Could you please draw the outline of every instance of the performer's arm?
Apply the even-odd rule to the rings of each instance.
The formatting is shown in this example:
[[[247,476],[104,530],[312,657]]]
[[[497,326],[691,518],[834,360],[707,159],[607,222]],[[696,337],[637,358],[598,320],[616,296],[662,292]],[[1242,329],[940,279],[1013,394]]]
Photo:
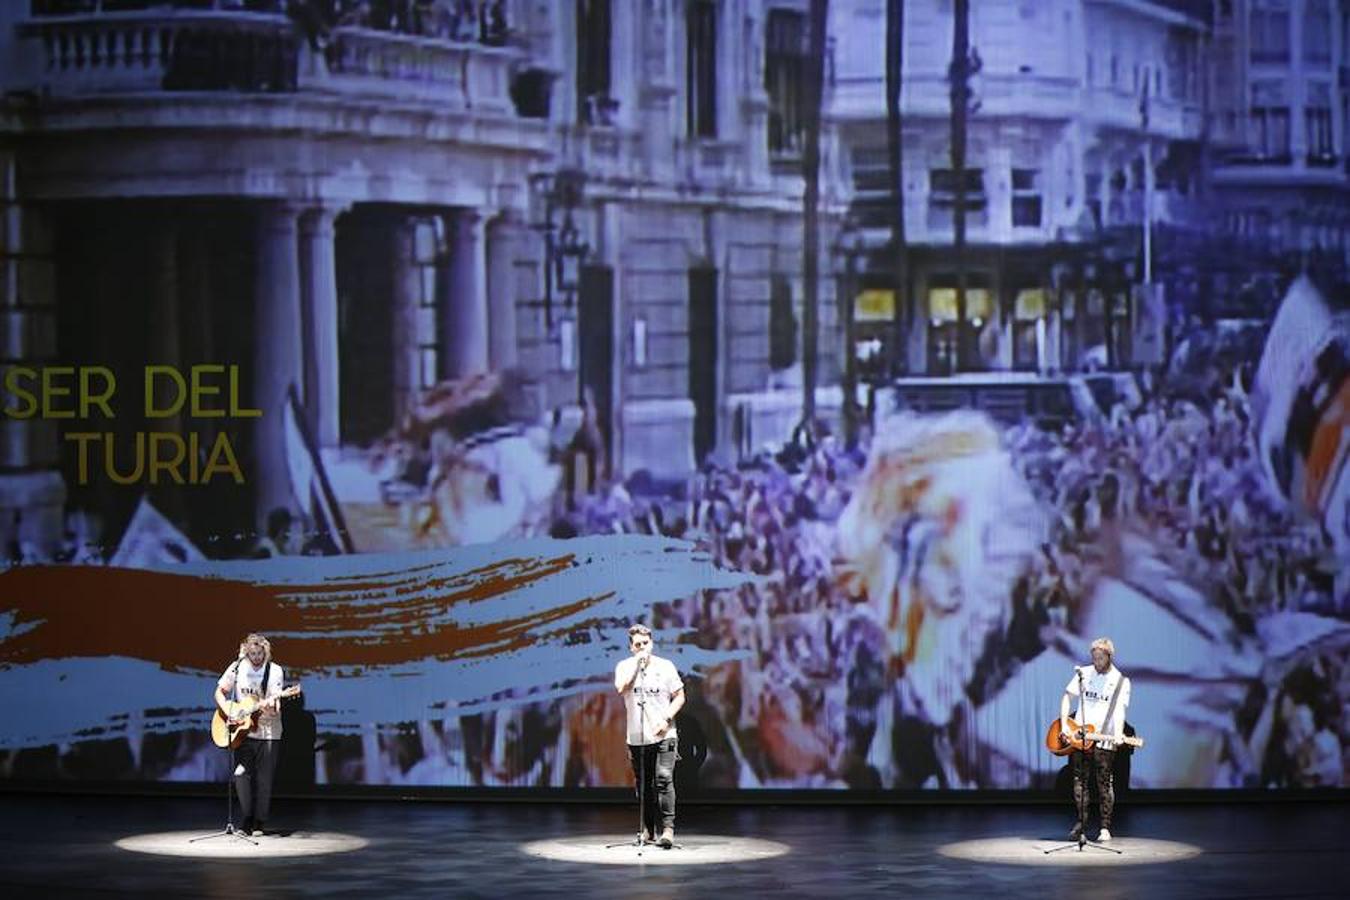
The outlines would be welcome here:
[[[615,691],[621,694],[630,690],[636,680],[638,669],[635,656],[621,661],[616,667],[615,676]]]
[[[672,696],[670,704],[668,717],[660,729],[656,732],[657,736],[663,736],[669,729],[674,722],[675,717],[682,708],[685,703],[686,697],[682,685]]]
[[[1081,675],[1081,669],[1075,667],[1074,673],[1066,685],[1064,693],[1061,699],[1060,714],[1060,734],[1067,739],[1074,736],[1068,732],[1067,726],[1072,698],[1078,696],[1080,692],[1079,679]]]
[[[227,708],[230,702],[229,693],[233,691],[237,674],[238,660],[229,667],[218,681],[214,696],[215,703],[222,714],[228,716]]]
[[[669,719],[672,722],[684,705],[686,701],[686,696],[682,686],[673,696],[670,706]]]
[[[229,701],[225,691],[225,688],[218,684],[214,696],[215,703],[223,715],[227,714],[227,706]]]

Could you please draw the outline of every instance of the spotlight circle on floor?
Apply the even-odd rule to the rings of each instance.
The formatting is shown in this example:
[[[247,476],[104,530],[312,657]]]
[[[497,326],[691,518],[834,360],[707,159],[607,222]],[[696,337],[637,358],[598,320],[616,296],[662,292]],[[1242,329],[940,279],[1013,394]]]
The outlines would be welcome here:
[[[231,835],[213,836],[193,842],[195,838],[203,838],[203,831],[175,831],[129,836],[116,841],[114,845],[123,850],[148,854],[213,859],[264,859],[311,856],[350,852],[367,846],[369,842],[365,838],[334,832],[297,832],[285,836],[269,835],[245,840]]]
[[[1203,852],[1200,847],[1180,842],[1145,838],[1118,838],[1103,846],[1122,851],[1118,854],[1088,846],[1081,850],[1075,846],[1049,853],[1045,851],[1071,844],[1066,840],[1007,836],[955,842],[938,847],[938,853],[949,858],[979,862],[1034,866],[1063,867],[1109,867],[1169,863],[1193,858]]]
[[[533,857],[559,861],[616,865],[691,865],[750,862],[771,859],[789,853],[790,845],[761,839],[721,835],[693,834],[677,836],[676,847],[667,850],[655,845],[644,846],[639,854],[632,833],[551,838],[521,845],[522,852]]]

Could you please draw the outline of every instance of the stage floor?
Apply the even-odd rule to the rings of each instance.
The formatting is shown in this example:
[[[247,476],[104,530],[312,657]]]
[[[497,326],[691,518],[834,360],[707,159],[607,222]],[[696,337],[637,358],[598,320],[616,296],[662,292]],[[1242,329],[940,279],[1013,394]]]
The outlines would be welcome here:
[[[374,801],[277,802],[272,824],[281,832],[249,845],[229,837],[188,844],[189,839],[220,828],[224,803],[182,798],[83,798],[8,794],[0,830],[0,891],[6,896],[50,896],[347,897],[405,900],[418,897],[655,897],[848,896],[1001,897],[1181,898],[1345,897],[1350,865],[1346,803],[1155,805],[1124,807],[1117,814],[1115,854],[1092,849],[1043,853],[1065,843],[1072,810],[1049,806],[683,807],[677,829],[678,849],[606,847],[632,839],[632,809],[613,806]]]

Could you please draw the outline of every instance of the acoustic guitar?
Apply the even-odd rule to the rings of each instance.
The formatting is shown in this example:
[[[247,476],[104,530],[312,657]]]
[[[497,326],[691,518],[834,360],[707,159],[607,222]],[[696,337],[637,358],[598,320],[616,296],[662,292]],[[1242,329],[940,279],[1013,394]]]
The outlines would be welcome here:
[[[211,722],[211,734],[214,744],[221,748],[237,749],[256,725],[265,701],[251,696],[245,696],[236,701],[231,701],[227,703],[224,711],[217,707]],[[284,699],[296,696],[302,692],[301,685],[296,684],[283,689],[276,699]]]
[[[1048,750],[1056,756],[1066,756],[1075,750],[1090,752],[1096,742],[1107,741],[1139,748],[1144,746],[1143,738],[1111,735],[1098,732],[1095,726],[1089,724],[1082,726],[1083,736],[1079,737],[1080,726],[1071,718],[1067,719],[1067,730],[1073,738],[1067,739],[1061,735],[1060,719],[1055,718],[1046,733],[1045,743]]]

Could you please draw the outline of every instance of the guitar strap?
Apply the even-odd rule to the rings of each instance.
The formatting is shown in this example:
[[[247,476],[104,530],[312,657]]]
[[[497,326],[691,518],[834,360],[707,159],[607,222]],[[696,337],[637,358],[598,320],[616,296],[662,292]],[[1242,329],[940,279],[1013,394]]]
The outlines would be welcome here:
[[[1107,711],[1103,721],[1103,731],[1110,727],[1113,721],[1113,717],[1117,702],[1124,685],[1128,679],[1122,673],[1121,678],[1114,691]]]
[[[239,667],[243,658],[239,657],[232,666],[234,672],[233,685],[231,693],[231,700],[236,703],[238,702],[239,686]]]
[[[266,700],[268,695],[270,682],[270,674],[271,660],[266,661],[262,675],[262,681],[260,687],[260,700]],[[1113,709],[1114,707],[1114,697],[1113,699]]]

